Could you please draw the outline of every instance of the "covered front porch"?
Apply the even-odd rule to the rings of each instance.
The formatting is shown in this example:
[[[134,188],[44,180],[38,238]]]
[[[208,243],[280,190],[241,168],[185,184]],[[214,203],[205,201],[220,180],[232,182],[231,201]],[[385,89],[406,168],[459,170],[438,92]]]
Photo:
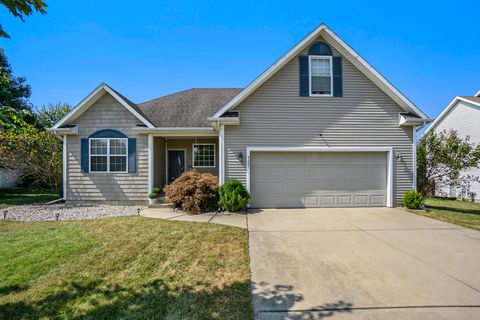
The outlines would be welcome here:
[[[150,190],[157,187],[161,189],[185,172],[194,169],[200,172],[208,172],[218,176],[219,172],[220,157],[219,152],[219,139],[214,130],[214,134],[199,136],[154,136],[150,137],[152,146],[151,151],[152,156],[149,162],[149,182]]]

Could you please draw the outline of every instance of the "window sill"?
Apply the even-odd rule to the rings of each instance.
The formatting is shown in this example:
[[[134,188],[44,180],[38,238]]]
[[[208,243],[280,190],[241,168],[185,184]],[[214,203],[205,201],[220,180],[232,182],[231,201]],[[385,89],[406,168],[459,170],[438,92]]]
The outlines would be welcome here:
[[[331,94],[311,94],[308,96],[313,97],[333,97],[333,95]]]

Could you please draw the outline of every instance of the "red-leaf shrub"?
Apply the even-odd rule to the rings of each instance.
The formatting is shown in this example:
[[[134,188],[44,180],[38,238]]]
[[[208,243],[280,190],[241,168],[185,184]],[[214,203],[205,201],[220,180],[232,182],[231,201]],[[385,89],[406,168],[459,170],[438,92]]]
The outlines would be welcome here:
[[[215,208],[218,204],[218,177],[215,176],[209,173],[200,173],[195,170],[192,170],[184,173],[170,184],[164,188],[165,195],[178,207],[191,214],[197,214],[202,212],[209,208]]]

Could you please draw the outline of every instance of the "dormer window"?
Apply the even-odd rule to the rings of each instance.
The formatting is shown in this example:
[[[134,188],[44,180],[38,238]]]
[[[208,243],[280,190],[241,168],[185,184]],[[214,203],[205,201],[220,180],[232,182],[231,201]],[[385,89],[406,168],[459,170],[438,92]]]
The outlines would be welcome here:
[[[309,90],[310,96],[332,96],[333,79],[332,74],[332,56],[325,56],[309,55]]]

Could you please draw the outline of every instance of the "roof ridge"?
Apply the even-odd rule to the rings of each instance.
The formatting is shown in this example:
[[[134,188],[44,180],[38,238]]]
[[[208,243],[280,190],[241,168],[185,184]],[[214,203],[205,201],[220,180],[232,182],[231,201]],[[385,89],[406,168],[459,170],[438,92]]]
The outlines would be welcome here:
[[[156,100],[161,99],[178,94],[193,90],[207,90],[224,89],[241,90],[244,88],[236,88],[230,87],[232,88],[191,88],[175,92],[162,96],[155,98],[139,103],[136,104],[138,105],[142,105],[147,103],[152,102]]]

